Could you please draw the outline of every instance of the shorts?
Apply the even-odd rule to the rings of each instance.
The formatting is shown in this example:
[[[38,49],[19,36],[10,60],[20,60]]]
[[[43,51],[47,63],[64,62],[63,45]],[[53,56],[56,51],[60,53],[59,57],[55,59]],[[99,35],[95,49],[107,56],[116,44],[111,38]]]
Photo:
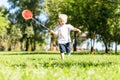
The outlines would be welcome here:
[[[70,42],[69,42],[65,44],[59,44],[60,53],[66,53],[64,52],[69,53],[70,53],[71,49],[70,46]]]

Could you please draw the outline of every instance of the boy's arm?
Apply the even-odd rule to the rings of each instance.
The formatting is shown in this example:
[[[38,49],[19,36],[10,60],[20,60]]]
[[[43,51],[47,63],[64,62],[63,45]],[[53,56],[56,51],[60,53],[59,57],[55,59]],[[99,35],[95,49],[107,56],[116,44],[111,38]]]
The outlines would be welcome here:
[[[81,30],[77,28],[73,27],[75,28],[72,30],[77,31],[80,33],[81,33]]]
[[[51,33],[57,36],[57,34],[52,30],[50,30]]]

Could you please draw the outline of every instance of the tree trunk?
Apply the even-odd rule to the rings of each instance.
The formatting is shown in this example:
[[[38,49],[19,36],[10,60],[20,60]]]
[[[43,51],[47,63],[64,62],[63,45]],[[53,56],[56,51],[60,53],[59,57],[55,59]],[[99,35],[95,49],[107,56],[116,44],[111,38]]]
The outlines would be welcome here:
[[[115,54],[117,54],[117,42],[115,42]]]
[[[31,51],[32,51],[36,50],[34,48],[34,39],[32,38],[30,39]]]
[[[31,38],[30,42],[31,46],[31,50],[34,51],[35,51],[36,47],[36,43],[35,38]]]
[[[31,51],[30,39],[31,38],[27,38],[26,43],[26,51]]]
[[[91,53],[95,52],[94,51],[94,48],[96,36],[96,34],[94,34],[93,37],[93,43],[91,38]]]
[[[23,41],[21,41],[20,44],[21,47],[20,47],[22,51],[24,50]]]
[[[54,35],[52,33],[51,36],[52,34],[51,38],[50,47],[50,51],[54,51]]]
[[[77,32],[74,32],[74,42],[73,47],[73,51],[77,51]]]
[[[105,45],[105,53],[108,53],[108,47],[106,42]]]
[[[32,51],[35,51],[36,49],[36,39],[37,35],[36,37],[37,34],[36,29],[37,31],[36,26],[33,27],[34,31],[34,36],[32,42]]]
[[[95,52],[94,51],[94,48],[95,40],[92,40],[91,38],[91,53]]]

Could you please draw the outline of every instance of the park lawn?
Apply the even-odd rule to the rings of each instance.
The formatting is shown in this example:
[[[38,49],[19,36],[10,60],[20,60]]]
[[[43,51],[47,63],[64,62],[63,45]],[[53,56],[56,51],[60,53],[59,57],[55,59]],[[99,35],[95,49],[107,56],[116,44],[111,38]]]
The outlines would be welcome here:
[[[61,54],[9,54],[1,54],[0,57],[0,80],[120,80],[120,55],[77,55],[79,54],[75,55],[75,54],[70,56],[66,55],[65,56],[65,60],[61,60],[60,55]]]

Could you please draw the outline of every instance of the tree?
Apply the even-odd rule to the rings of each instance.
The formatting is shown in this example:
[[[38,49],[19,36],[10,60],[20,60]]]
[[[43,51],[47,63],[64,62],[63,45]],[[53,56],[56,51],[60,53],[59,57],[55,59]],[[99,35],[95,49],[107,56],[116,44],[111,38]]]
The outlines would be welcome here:
[[[115,9],[115,6],[111,6],[114,4],[108,1],[110,0],[107,1],[101,1],[102,6],[101,4],[100,9],[100,19],[99,17],[100,20],[99,25],[100,27],[98,33],[99,34],[101,39],[104,43],[105,47],[105,53],[109,53],[108,52],[111,42],[113,42],[112,37],[112,29],[113,31],[112,25],[114,24],[109,24],[109,20],[113,20],[115,18],[113,16],[115,15],[113,13]]]
[[[72,0],[46,0],[45,5],[44,3],[44,8],[45,12],[49,15],[49,19],[50,21],[46,24],[49,25],[54,26],[58,24],[58,15],[61,13],[67,14],[69,18],[68,21],[68,23],[70,23],[76,27],[80,27],[80,26],[82,22],[81,23],[79,18],[82,17],[78,15],[81,8],[78,7],[80,7],[79,4],[81,1],[77,0],[78,1]],[[75,47],[74,51],[76,48],[76,43],[77,42],[75,37],[73,38],[75,38],[75,42],[76,40],[75,45],[75,46],[74,49]],[[55,44],[54,43],[54,41],[50,41],[52,42],[51,45]],[[75,34],[72,36],[75,36],[77,35],[76,31]],[[55,40],[52,36],[51,40]]]
[[[57,0],[46,0],[47,4],[47,6],[45,11],[49,14],[50,18],[50,22],[48,22],[53,24],[55,23],[57,19],[55,18],[57,17],[56,12],[57,14],[62,13],[64,13],[69,15],[69,19],[68,23],[69,22],[75,26],[78,27],[84,31],[84,30],[88,31],[88,35],[87,35],[91,40],[91,52],[95,51],[94,50],[94,46],[96,38],[96,35],[99,35],[99,40],[103,41],[103,42],[105,46],[105,51],[107,54],[111,43],[113,42],[112,37],[113,39],[113,35],[112,31],[113,29],[111,25],[113,25],[114,24],[109,24],[111,19],[112,21],[113,19],[114,14],[113,13],[116,8],[117,10],[117,7],[112,8],[114,7],[111,5],[113,5],[112,1],[108,0],[64,0],[64,1],[62,0],[58,1],[60,0],[55,1]],[[116,0],[116,2],[119,2],[119,0]],[[75,34],[74,36],[76,36]]]
[[[120,2],[117,1],[117,0],[111,3],[114,5],[112,6],[114,10],[113,15],[113,19],[109,21],[113,24],[111,25],[113,28],[113,32],[112,30],[113,34],[113,41],[114,41],[116,45],[115,46],[115,54],[117,54],[117,45],[120,44],[120,4],[119,6]]]
[[[81,12],[82,12],[82,4],[83,0],[65,0],[65,5],[62,9],[62,13],[64,13],[68,15],[69,16],[68,23],[69,23],[78,28],[81,29],[82,33],[83,31],[84,33],[85,27],[83,27],[83,23],[82,16],[83,16]],[[73,38],[74,38],[73,41],[74,41],[73,44],[73,51],[77,51],[77,49],[78,41],[77,41],[79,36],[81,35],[76,32],[73,33],[71,33]]]
[[[10,33],[9,38],[9,49],[12,50],[13,49],[14,50],[19,47],[20,47],[18,44],[20,40],[21,36],[22,38],[22,33],[20,29],[20,27],[19,29],[16,25],[12,25],[14,26],[11,26],[11,29],[9,35]]]
[[[37,35],[37,29],[39,29],[35,22],[30,20],[28,21],[24,20],[21,14],[23,10],[28,9],[32,11],[33,13],[33,15],[34,17],[40,14],[40,0],[22,0],[24,1],[18,0],[8,0],[8,1],[11,5],[10,10],[9,8],[9,12],[10,14],[9,19],[11,23],[11,25],[18,24],[16,25],[22,26],[20,28],[22,29],[19,29],[23,32],[21,33],[25,33],[26,27],[30,26],[34,26],[33,27],[34,36],[31,38],[29,39],[31,39],[30,46],[33,42],[34,45],[34,48],[31,50],[35,50],[36,48],[35,49],[36,45],[37,37],[38,33]],[[27,45],[27,41],[26,38],[27,40],[27,36],[26,36],[23,34],[23,37],[21,39],[21,44],[25,39],[26,41],[26,43]],[[26,46],[26,50],[30,50],[28,48],[30,47]],[[11,12],[12,11],[14,12]]]
[[[44,5],[43,3],[43,8],[46,13],[48,14],[49,20],[46,25],[47,25],[48,27],[49,25],[52,30],[58,23],[58,15],[63,12],[60,10],[64,9],[64,0],[45,0]],[[54,46],[55,43],[57,42],[55,41],[56,39],[54,35],[52,35],[51,38],[50,49],[53,50]]]
[[[4,45],[6,40],[5,40],[7,37],[7,30],[9,27],[9,23],[7,19],[8,15],[7,13],[5,16],[6,9],[3,7],[1,7],[0,10],[0,49],[4,49],[2,48],[6,46]]]
[[[91,40],[91,51],[95,50],[94,49],[94,44],[96,37],[96,35],[98,35],[101,37],[98,39],[102,40],[105,46],[105,52],[108,53],[109,47],[112,41],[112,28],[110,23],[109,25],[109,21],[111,18],[111,20],[113,19],[112,15],[113,17],[114,8],[110,6],[112,6],[112,3],[108,0],[93,0],[85,1],[87,0],[83,1],[82,10],[82,12],[81,10],[83,16],[82,18],[84,27],[86,27],[88,32],[88,38],[92,39]]]

